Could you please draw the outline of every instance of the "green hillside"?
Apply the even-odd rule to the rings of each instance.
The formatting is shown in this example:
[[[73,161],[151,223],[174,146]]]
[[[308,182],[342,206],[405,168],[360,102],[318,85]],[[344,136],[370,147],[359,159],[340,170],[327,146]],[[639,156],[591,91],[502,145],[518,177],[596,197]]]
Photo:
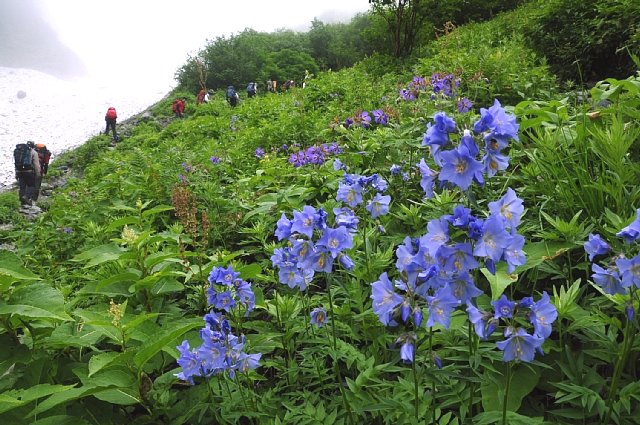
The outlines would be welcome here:
[[[56,159],[46,180],[54,184],[53,193],[38,202],[43,211],[32,221],[18,214],[17,193],[0,193],[1,240],[0,261],[0,344],[0,422],[10,424],[528,424],[640,424],[638,311],[639,306],[640,170],[640,73],[636,73],[583,86],[557,76],[521,30],[537,20],[542,2],[531,2],[486,21],[447,26],[438,39],[425,39],[402,61],[377,52],[346,68],[308,73],[304,86],[247,98],[241,90],[239,106],[228,106],[223,89],[215,91],[208,103],[195,105],[195,82],[186,73],[180,89],[120,127],[121,140],[113,145],[102,134]],[[175,97],[187,97],[185,118],[175,118],[170,108]]]

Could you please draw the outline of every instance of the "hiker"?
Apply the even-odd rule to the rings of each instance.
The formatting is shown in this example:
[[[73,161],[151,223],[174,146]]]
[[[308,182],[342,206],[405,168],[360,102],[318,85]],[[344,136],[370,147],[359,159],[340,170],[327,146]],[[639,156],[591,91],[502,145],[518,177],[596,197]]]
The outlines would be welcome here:
[[[49,151],[44,143],[36,143],[34,149],[38,156],[40,168],[40,173],[35,173],[34,186],[28,188],[28,198],[35,202],[37,201],[39,196],[42,182],[43,178],[47,173],[50,160],[51,156],[51,152]]]
[[[234,86],[230,85],[227,89],[226,94],[226,99],[230,106],[234,107],[238,104],[239,100],[239,96],[235,90]]]
[[[203,87],[199,92],[196,98],[196,105],[198,105],[204,103],[205,103],[205,98],[207,95],[207,93],[205,89]]]
[[[283,90],[285,90],[285,91],[291,88],[295,87],[295,82],[292,80],[287,80],[283,85]]]
[[[173,103],[172,108],[173,111],[177,118],[182,118],[184,114],[185,106],[185,100],[184,100],[180,98],[176,98]]]
[[[248,98],[251,98],[255,96],[257,91],[257,84],[254,82],[250,82],[247,86],[247,88],[246,89]]]
[[[118,137],[116,131],[116,127],[117,113],[115,107],[109,107],[105,115],[106,126],[105,135],[109,135],[109,131],[111,128],[113,135],[113,140],[117,141]]]
[[[17,144],[14,150],[14,154],[15,176],[18,182],[19,190],[19,198],[22,206],[32,205],[33,200],[32,195],[35,189],[35,181],[36,177],[41,178],[41,167],[38,154],[35,149],[35,144],[32,140],[25,143]]]

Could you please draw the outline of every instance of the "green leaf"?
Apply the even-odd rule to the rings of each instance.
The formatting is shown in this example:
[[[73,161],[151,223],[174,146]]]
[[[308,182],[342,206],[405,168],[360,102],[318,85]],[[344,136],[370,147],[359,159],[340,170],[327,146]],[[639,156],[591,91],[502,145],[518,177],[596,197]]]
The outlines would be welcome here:
[[[506,267],[501,263],[496,268],[496,272],[494,276],[487,268],[482,268],[481,271],[490,284],[492,296],[492,300],[497,300],[503,293],[506,288],[513,283],[517,281],[519,275],[509,274],[505,271]]]
[[[10,277],[12,281],[19,280],[41,280],[38,276],[22,266],[22,261],[12,252],[4,250],[0,250],[0,276],[6,276]]]
[[[155,284],[151,289],[151,293],[155,295],[159,295],[174,292],[178,292],[183,290],[185,286],[175,279],[171,278],[164,278]]]
[[[79,417],[72,416],[66,415],[54,415],[56,416],[51,416],[28,423],[31,425],[91,425],[87,421]]]
[[[115,388],[113,389],[109,389],[98,392],[92,395],[100,400],[113,404],[122,405],[129,405],[140,404],[141,402],[139,393],[135,390],[131,388]]]
[[[0,314],[18,314],[25,317],[40,318],[47,318],[59,320],[73,320],[65,311],[65,305],[62,293],[48,284],[43,282],[36,282],[19,288],[13,292],[6,305],[0,306]]]
[[[539,380],[540,374],[536,368],[530,365],[521,363],[519,364],[512,364],[511,382],[507,399],[507,410],[515,412],[520,408],[523,399],[532,392]],[[498,364],[496,368],[502,375],[496,372],[486,371],[481,383],[482,403],[484,411],[502,411],[505,390],[506,386],[505,383],[507,364]]]
[[[153,208],[143,211],[141,215],[142,215],[143,218],[149,217],[148,216],[157,214],[162,212],[169,211],[173,210],[175,208],[173,206],[165,205],[160,205]]]
[[[102,390],[103,389],[90,386],[84,386],[79,388],[71,388],[63,392],[60,392],[53,394],[38,404],[28,415],[29,418],[40,414],[58,406],[93,394]]]
[[[6,412],[15,408],[23,406],[38,399],[57,393],[69,390],[74,387],[73,385],[67,386],[63,385],[39,384],[27,389],[13,390],[0,394],[0,413]]]
[[[113,364],[116,359],[122,355],[116,352],[106,352],[93,355],[90,359],[88,365],[88,376],[90,377],[104,368]]]
[[[72,260],[77,262],[88,261],[84,267],[86,268],[94,266],[102,263],[119,259],[126,250],[113,243],[110,243],[93,248],[76,255]]]
[[[139,370],[143,368],[144,364],[148,361],[168,344],[173,342],[177,338],[183,335],[187,332],[195,328],[202,327],[202,320],[198,319],[185,322],[181,322],[168,329],[160,336],[152,340],[152,342],[141,347],[135,356],[134,361]]]

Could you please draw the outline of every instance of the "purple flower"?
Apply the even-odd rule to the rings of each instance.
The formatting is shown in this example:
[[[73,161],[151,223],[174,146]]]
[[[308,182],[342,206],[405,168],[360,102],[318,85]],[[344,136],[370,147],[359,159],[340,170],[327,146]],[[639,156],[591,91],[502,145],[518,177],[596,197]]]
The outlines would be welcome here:
[[[400,174],[402,170],[402,167],[398,165],[394,164],[392,166],[391,164],[390,171],[391,175],[394,176]]]
[[[411,363],[414,361],[416,336],[414,333],[409,333],[399,337],[396,342],[397,344],[401,344],[400,353],[400,357],[404,363]]]
[[[387,125],[388,121],[388,117],[386,113],[382,110],[380,109],[379,109],[371,111],[374,118],[374,122],[383,126]]]
[[[391,198],[389,195],[382,195],[377,192],[373,199],[369,202],[365,208],[371,213],[371,217],[375,219],[380,216],[388,213],[389,209],[389,205]]]
[[[467,148],[461,145],[458,148],[450,151],[444,152],[441,155],[443,162],[442,168],[439,175],[439,179],[443,181],[447,181],[465,190],[471,185],[475,174],[483,169],[483,165],[478,161],[471,157]]]
[[[433,189],[437,173],[429,168],[423,157],[418,165],[419,170],[421,174],[421,179],[420,184],[425,193],[426,197],[430,199],[433,197]]]
[[[401,296],[395,292],[394,288],[385,271],[384,273],[380,275],[379,280],[372,284],[372,294],[370,298],[373,300],[372,307],[373,311],[378,315],[380,321],[385,325],[389,325],[392,319],[392,311],[404,300]]]
[[[454,297],[462,304],[468,303],[471,299],[479,296],[483,294],[483,292],[475,286],[473,279],[468,272],[462,272],[449,281],[447,285]]]
[[[458,112],[463,113],[465,113],[469,111],[473,106],[473,104],[468,98],[464,97],[458,101],[457,106]]]
[[[589,234],[588,241],[584,243],[584,248],[588,255],[589,261],[593,262],[594,256],[606,254],[610,248],[608,244],[603,240],[599,234]]]
[[[525,241],[524,236],[517,234],[512,234],[509,242],[503,253],[503,259],[507,264],[507,273],[513,273],[513,272],[517,266],[523,266],[526,262],[526,258],[523,249]]]
[[[509,162],[509,157],[496,152],[487,151],[485,155],[483,156],[482,161],[484,165],[484,171],[488,177],[493,177],[498,171],[502,171],[508,168]]]
[[[328,323],[328,318],[325,310],[321,307],[317,307],[312,310],[310,314],[311,319],[310,323],[320,328],[324,326],[324,325]]]
[[[516,360],[526,362],[531,362],[534,358],[536,350],[541,350],[541,346],[544,341],[544,338],[534,335],[527,334],[525,330],[520,328],[506,340],[497,342],[496,344],[499,349],[503,351],[503,361],[506,362]]]
[[[466,311],[468,312],[469,320],[473,325],[476,333],[482,340],[486,340],[491,334],[495,328],[495,326],[489,326],[492,317],[490,313],[481,311],[471,303],[467,301],[467,307]]]
[[[488,109],[481,108],[481,118],[474,125],[474,132],[478,133],[489,130],[497,139],[505,139],[512,138],[518,141],[518,134],[519,126],[516,122],[516,117],[508,114],[506,112],[497,99],[495,99],[493,106]]]
[[[70,227],[63,227],[62,231],[67,234],[71,234],[73,231],[74,230]]]
[[[622,238],[626,243],[630,243],[639,239],[640,237],[640,207],[636,212],[636,219],[630,224],[615,235]]]
[[[220,164],[221,160],[221,158],[217,156],[211,156],[210,159],[211,163],[215,165]]]
[[[255,156],[259,159],[263,158],[265,156],[265,152],[263,148],[259,147],[255,149]]]

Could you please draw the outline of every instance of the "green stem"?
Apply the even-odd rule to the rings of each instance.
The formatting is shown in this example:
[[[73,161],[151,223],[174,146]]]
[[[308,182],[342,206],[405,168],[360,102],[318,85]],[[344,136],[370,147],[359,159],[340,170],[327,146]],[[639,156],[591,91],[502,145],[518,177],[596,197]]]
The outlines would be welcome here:
[[[416,424],[419,419],[419,388],[418,379],[415,362],[416,362],[415,353],[415,346],[414,349],[412,363],[412,368],[414,383],[414,405]]]
[[[473,338],[474,334],[474,330],[472,328],[472,323],[468,321],[468,340],[469,362],[469,375],[472,375],[474,370],[473,366],[474,344]],[[470,379],[469,388],[469,405],[468,409],[470,417],[473,417],[473,405],[474,407],[473,399],[474,395],[475,387],[473,379]]]
[[[347,411],[350,425],[354,425],[355,423],[351,409],[342,385],[342,377],[337,358],[337,341],[335,325],[336,317],[334,313],[332,296],[331,291],[331,279],[330,275],[327,275],[327,289],[329,304],[330,320],[332,332],[333,350],[332,354],[333,360],[333,364],[338,382],[338,387],[342,397],[345,408]]]
[[[286,332],[282,332],[281,339],[282,344],[284,351],[284,356],[285,364],[287,372],[285,374],[287,385],[288,386],[292,385],[289,378],[289,373],[290,369],[289,364],[289,352],[288,345],[286,342],[285,336]],[[274,298],[276,313],[276,318],[280,329],[284,328],[283,327],[279,310],[279,304],[278,295],[276,290],[274,290]]]
[[[631,334],[632,324],[628,319],[624,331],[624,338],[622,351],[615,366],[614,373],[606,405],[608,406],[604,419],[601,423],[605,425],[609,424],[609,420],[613,409],[613,403],[616,395],[620,377],[628,356],[634,338]]]
[[[507,369],[506,380],[505,391],[503,399],[502,425],[507,425],[507,412],[508,396],[510,388],[511,375],[512,371],[512,363],[507,361]]]
[[[436,393],[435,380],[432,375],[432,383],[431,387],[432,393],[431,407],[432,417],[432,424],[436,424],[436,408],[435,410]],[[429,329],[429,353],[432,358],[433,356],[433,329],[432,325]]]

